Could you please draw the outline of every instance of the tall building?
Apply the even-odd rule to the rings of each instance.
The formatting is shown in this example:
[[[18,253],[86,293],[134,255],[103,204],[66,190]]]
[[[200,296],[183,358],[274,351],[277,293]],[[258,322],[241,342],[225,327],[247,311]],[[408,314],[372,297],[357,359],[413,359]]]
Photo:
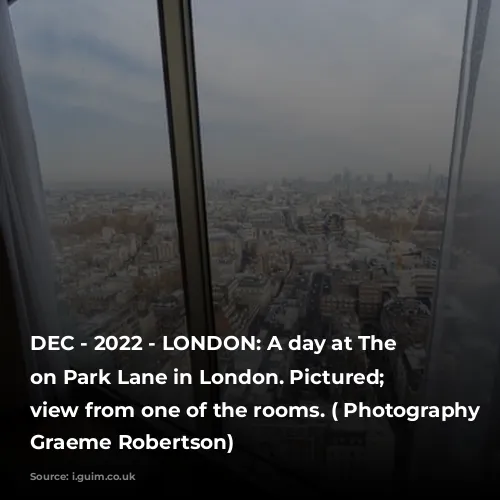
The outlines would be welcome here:
[[[348,168],[344,169],[343,178],[343,185],[344,183],[347,187],[350,183],[351,181],[351,173]]]

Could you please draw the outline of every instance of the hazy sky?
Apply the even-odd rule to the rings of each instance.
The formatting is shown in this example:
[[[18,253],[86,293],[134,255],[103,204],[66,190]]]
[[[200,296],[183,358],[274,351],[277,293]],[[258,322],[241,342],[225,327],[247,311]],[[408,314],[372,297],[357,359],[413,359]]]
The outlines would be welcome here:
[[[426,170],[429,162],[436,171],[447,171],[449,157],[465,16],[465,0],[193,0],[204,158],[207,176],[278,178],[286,175],[325,178],[346,167],[361,173],[385,174],[392,170],[396,178]],[[43,173],[47,182],[126,181],[150,183],[169,179],[170,169],[156,6],[155,0],[18,0],[11,9],[11,13],[38,141]]]

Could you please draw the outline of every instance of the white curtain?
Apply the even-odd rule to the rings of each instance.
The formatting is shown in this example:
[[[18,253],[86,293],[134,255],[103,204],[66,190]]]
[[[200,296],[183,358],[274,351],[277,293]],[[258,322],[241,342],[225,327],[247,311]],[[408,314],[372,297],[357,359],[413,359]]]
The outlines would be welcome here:
[[[60,399],[65,395],[64,386],[37,386],[29,382],[29,375],[35,372],[54,373],[59,381],[66,362],[66,356],[60,351],[31,351],[31,336],[55,336],[61,334],[58,320],[49,232],[46,216],[44,196],[34,133],[12,27],[7,0],[0,0],[0,227],[5,243],[12,279],[19,323],[25,356],[29,389],[33,403]],[[4,350],[1,355],[9,355]]]

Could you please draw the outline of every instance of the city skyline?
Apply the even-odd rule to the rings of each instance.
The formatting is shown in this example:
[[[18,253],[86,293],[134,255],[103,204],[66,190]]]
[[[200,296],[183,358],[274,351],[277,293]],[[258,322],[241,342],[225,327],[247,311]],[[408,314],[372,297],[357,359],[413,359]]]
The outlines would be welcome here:
[[[430,331],[430,311],[437,272],[447,186],[437,176],[432,183],[397,182],[389,175],[384,182],[358,182],[346,172],[327,183],[292,181],[267,186],[246,184],[229,188],[220,182],[207,189],[208,240],[215,339],[238,338],[266,343],[272,335],[284,339],[298,335],[323,343],[364,334],[398,341],[390,363],[365,351],[356,340],[352,352],[323,352],[318,356],[305,352],[274,352],[221,349],[218,353],[218,372],[227,376],[238,373],[284,374],[288,369],[319,371],[326,367],[365,374],[372,365],[389,376],[384,388],[335,385],[319,388],[293,383],[280,390],[271,384],[250,386],[226,383],[221,389],[221,400],[233,404],[291,405],[308,401],[321,410],[332,400],[406,404],[414,401],[426,357],[425,343]],[[56,286],[63,329],[89,343],[95,335],[121,333],[160,347],[134,355],[89,356],[87,351],[76,349],[71,360],[79,368],[96,366],[123,370],[123,374],[156,371],[169,377],[177,369],[191,377],[189,350],[162,351],[159,336],[168,336],[169,345],[194,333],[187,319],[182,271],[182,242],[177,229],[173,199],[161,190],[101,190],[47,191],[47,203],[56,269]],[[409,428],[388,417],[375,422],[359,419],[345,426],[319,416],[312,422],[306,418],[257,419],[224,423],[240,442],[276,463],[293,469],[305,467],[320,480],[334,468],[343,479],[362,466],[367,456],[376,456],[378,462],[365,471],[389,479],[394,469],[395,443],[403,444]],[[145,403],[189,404],[193,394],[183,386],[160,391],[154,386],[119,386],[119,392]],[[349,459],[342,453],[348,441]],[[407,457],[395,468],[404,467]]]

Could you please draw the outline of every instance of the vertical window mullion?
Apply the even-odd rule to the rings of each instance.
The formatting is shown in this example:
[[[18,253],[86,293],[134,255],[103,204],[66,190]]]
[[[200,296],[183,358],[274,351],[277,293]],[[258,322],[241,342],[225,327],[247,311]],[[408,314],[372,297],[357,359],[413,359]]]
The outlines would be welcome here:
[[[158,0],[158,6],[165,89],[177,217],[184,283],[184,295],[187,323],[190,334],[197,337],[211,335],[215,332],[212,302],[210,267],[205,206],[201,148],[193,42],[191,9],[189,0]],[[213,374],[217,366],[216,351],[191,351],[191,367],[194,383],[194,396],[196,404],[207,402],[209,407],[220,399],[217,386],[200,384],[200,370]],[[210,417],[199,419],[198,430],[203,434],[216,432],[216,420]]]

